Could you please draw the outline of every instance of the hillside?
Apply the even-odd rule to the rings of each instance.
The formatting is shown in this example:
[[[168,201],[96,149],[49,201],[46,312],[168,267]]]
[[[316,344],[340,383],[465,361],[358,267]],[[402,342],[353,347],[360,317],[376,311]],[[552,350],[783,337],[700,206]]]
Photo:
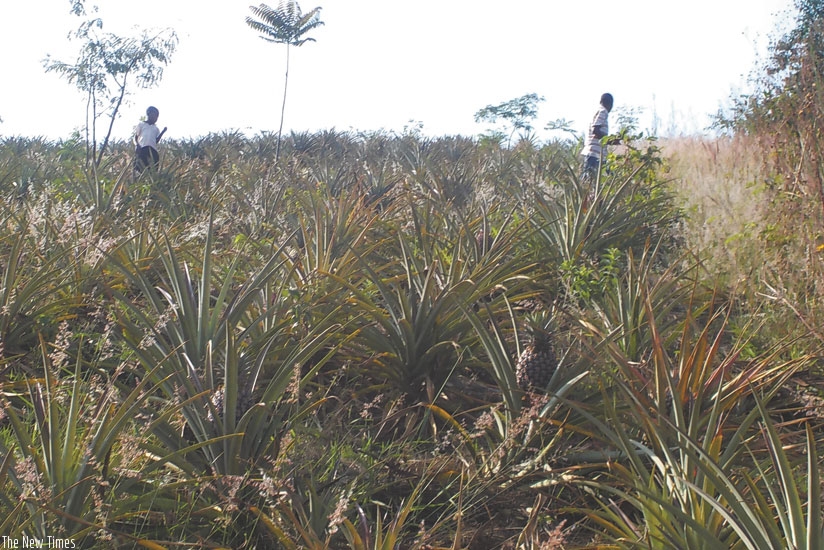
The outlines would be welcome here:
[[[133,178],[130,146],[118,143],[98,170],[86,163],[84,142],[9,138],[0,145],[1,228],[0,392],[0,531],[14,538],[71,537],[80,547],[378,548],[785,547],[820,540],[821,376],[818,283],[794,268],[820,269],[820,248],[792,254],[804,232],[778,224],[768,213],[775,203],[753,146],[735,139],[628,141],[596,182],[580,182],[574,142],[520,143],[511,148],[487,139],[326,132],[290,136],[275,162],[276,139],[227,133],[164,144],[159,171]]]

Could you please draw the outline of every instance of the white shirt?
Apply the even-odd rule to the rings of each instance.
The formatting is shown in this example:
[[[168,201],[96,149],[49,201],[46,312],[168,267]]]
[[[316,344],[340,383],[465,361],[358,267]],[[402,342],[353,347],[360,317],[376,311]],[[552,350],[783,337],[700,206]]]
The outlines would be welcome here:
[[[144,147],[149,146],[156,150],[157,150],[157,144],[160,131],[158,127],[154,124],[150,124],[142,120],[135,128],[135,135],[138,147]]]
[[[599,126],[604,135],[608,135],[608,110],[601,105],[594,117],[592,122],[589,127],[588,134],[581,155],[601,158],[603,148],[601,142],[601,138],[596,137],[595,130]]]

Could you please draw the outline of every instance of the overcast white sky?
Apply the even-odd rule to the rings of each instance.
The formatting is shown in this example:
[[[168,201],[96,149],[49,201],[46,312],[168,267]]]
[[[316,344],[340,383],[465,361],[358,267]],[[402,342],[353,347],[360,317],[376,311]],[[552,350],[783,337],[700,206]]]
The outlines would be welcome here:
[[[648,130],[655,111],[661,134],[675,121],[684,131],[702,131],[709,115],[727,102],[732,93],[744,90],[758,53],[763,53],[782,13],[791,8],[792,0],[694,0],[687,2],[652,0],[587,0],[305,0],[299,3],[304,11],[321,5],[324,24],[309,35],[317,40],[292,51],[284,130],[401,130],[412,121],[422,123],[426,134],[478,134],[487,128],[473,121],[476,110],[534,92],[545,97],[536,128],[561,117],[573,122],[573,129],[583,132],[604,90],[614,94],[617,108],[644,109],[640,124]],[[160,108],[160,126],[169,126],[168,137],[193,137],[226,130],[277,131],[285,65],[285,46],[264,42],[244,22],[253,0],[87,0],[87,8],[97,4],[106,31],[124,35],[136,34],[135,28],[173,28],[181,41],[160,85],[145,91],[132,86],[132,95],[115,127],[115,137],[127,138],[149,104]],[[64,61],[74,61],[74,45],[66,37],[82,20],[69,14],[70,0],[0,0],[0,135],[65,138],[85,123],[85,102],[81,92],[55,74],[45,74],[42,63],[47,54]]]

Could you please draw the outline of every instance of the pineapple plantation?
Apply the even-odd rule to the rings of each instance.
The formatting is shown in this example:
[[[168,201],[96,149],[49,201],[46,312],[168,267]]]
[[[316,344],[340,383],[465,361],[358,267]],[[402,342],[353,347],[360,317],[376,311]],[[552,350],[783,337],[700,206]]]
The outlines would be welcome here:
[[[778,299],[760,305],[715,277],[688,235],[691,214],[666,156],[641,140],[611,160],[611,170],[590,185],[578,181],[575,142],[520,143],[512,147],[460,137],[343,133],[331,131],[285,137],[280,152],[275,137],[227,133],[164,144],[160,171],[132,179],[129,144],[120,144],[99,168],[86,167],[83,142],[6,138],[0,145],[0,533],[10,537],[71,538],[78,548],[392,549],[699,548],[821,548],[820,450],[824,433],[814,394],[821,342],[800,323],[785,335],[763,328],[788,311]]]

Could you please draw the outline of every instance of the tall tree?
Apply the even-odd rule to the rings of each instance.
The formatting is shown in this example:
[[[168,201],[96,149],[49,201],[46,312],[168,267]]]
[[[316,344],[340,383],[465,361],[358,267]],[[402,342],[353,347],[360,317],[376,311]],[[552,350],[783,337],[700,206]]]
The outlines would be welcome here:
[[[132,81],[142,88],[152,87],[161,80],[164,66],[169,62],[178,42],[175,32],[170,29],[154,32],[143,31],[139,37],[124,37],[102,32],[103,22],[99,17],[83,21],[71,38],[84,42],[74,63],[52,59],[49,55],[44,61],[46,72],[55,72],[66,78],[86,95],[86,124],[87,164],[92,161],[99,166],[111,137],[115,121],[126,97]],[[97,128],[99,119],[108,116],[108,124],[105,136],[98,148]],[[72,14],[85,17],[86,13],[82,0],[72,0]]]
[[[246,18],[247,24],[253,29],[261,34],[261,38],[267,41],[286,45],[286,69],[281,113],[276,152],[276,163],[279,158],[288,82],[290,55],[290,46],[300,46],[309,41],[315,42],[315,39],[305,36],[308,32],[323,24],[319,17],[320,7],[315,8],[304,14],[298,3],[292,0],[287,0],[279,3],[276,9],[264,4],[257,6],[250,6],[253,15]]]

